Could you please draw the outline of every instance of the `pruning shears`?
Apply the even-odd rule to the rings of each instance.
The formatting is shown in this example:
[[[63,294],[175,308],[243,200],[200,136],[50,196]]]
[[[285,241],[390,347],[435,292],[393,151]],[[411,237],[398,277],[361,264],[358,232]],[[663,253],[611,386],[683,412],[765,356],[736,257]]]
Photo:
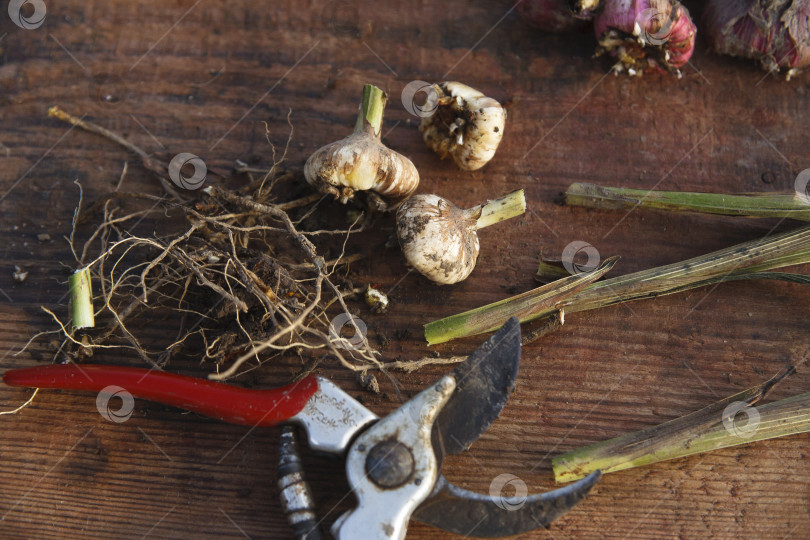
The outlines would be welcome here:
[[[284,424],[280,449],[279,485],[282,504],[298,539],[320,539],[317,516],[297,453],[294,424],[303,428],[310,447],[318,452],[345,456],[347,479],[357,499],[357,506],[339,517],[330,530],[336,539],[404,539],[410,518],[465,536],[498,537],[517,534],[549,525],[583,499],[600,477],[599,471],[566,487],[505,504],[501,494],[478,494],[453,485],[440,472],[443,456],[467,450],[499,415],[513,389],[520,361],[520,325],[514,317],[456,368],[384,418],[379,418],[328,379],[314,375],[280,388],[268,390],[245,389],[211,381],[148,369],[95,365],[52,365],[7,371],[2,378],[7,385],[105,392],[111,386],[137,397],[179,407],[231,423],[256,427]]]

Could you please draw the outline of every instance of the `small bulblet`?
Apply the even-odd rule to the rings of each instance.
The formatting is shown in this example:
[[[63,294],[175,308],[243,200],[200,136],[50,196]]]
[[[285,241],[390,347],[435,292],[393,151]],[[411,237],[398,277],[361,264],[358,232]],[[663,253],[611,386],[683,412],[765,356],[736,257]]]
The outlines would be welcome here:
[[[506,111],[497,101],[466,85],[456,82],[443,82],[433,86],[428,98],[430,106],[436,107],[431,114],[422,118],[419,128],[427,145],[443,159],[449,155],[462,170],[476,170],[484,166],[494,156],[503,136],[506,117]]]
[[[419,194],[404,202],[397,212],[397,233],[401,247],[409,264],[426,277],[439,284],[452,284],[464,280],[474,269],[479,253],[479,242],[476,230],[476,222],[481,213],[480,207],[468,210],[461,209],[445,199],[436,195],[428,194]]]
[[[324,146],[311,155],[305,164],[304,173],[307,181],[322,192],[332,194],[343,203],[353,198],[356,191],[372,190],[393,204],[405,199],[415,191],[419,182],[419,175],[412,162],[400,154],[384,146],[373,134],[364,131],[355,133],[343,139]]]

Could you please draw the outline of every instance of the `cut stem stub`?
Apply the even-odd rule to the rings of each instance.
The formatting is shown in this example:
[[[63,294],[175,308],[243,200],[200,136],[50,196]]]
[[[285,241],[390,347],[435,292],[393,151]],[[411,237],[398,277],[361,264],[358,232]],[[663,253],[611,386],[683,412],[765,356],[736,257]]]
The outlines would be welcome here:
[[[371,134],[378,138],[380,137],[384,110],[388,96],[379,88],[373,85],[365,84],[363,91],[363,96],[355,128],[355,132],[363,132],[370,130]]]
[[[92,288],[90,271],[87,267],[75,271],[69,278],[70,303],[73,329],[91,328],[95,326],[94,319],[94,311],[92,303]]]
[[[526,209],[526,203],[524,191],[521,189],[494,200],[488,202],[478,207],[481,208],[481,214],[476,223],[476,229],[480,229],[511,218],[519,216],[525,213]]]

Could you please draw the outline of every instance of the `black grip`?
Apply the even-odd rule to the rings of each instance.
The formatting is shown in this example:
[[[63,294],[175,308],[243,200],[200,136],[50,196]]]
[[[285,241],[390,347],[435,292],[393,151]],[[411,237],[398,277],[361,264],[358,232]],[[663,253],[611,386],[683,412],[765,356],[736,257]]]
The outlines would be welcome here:
[[[281,428],[280,446],[279,450],[278,483],[281,504],[297,540],[323,540],[310,488],[305,478],[302,464],[297,448],[296,427],[287,425]]]

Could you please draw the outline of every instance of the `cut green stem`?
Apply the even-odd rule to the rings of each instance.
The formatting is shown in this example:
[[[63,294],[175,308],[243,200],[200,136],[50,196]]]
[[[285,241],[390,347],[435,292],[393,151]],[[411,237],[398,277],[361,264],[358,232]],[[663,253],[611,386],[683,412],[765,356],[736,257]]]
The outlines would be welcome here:
[[[551,260],[543,259],[541,254],[541,259],[535,277],[536,280],[541,282],[546,283],[569,276],[570,272],[563,265],[562,261],[556,260]]]
[[[92,303],[92,289],[91,276],[89,268],[84,268],[75,271],[69,278],[70,305],[71,309],[72,323],[74,329],[91,328],[95,326],[94,321],[94,311]]]
[[[519,216],[525,213],[526,209],[526,202],[524,192],[522,189],[513,192],[480,206],[481,214],[476,223],[476,229],[481,229],[508,219]]]
[[[773,378],[763,385],[751,388],[717,402],[700,410],[657,426],[608,440],[555,457],[552,462],[556,482],[568,482],[580,479],[597,470],[608,473],[705,452],[778,437],[810,432],[810,392],[757,407],[750,406],[761,399],[777,378]]]
[[[384,110],[387,99],[386,93],[374,85],[366,84],[363,90],[363,96],[355,128],[355,132],[361,132],[368,131],[376,137],[380,138]]]
[[[566,204],[571,205],[607,209],[630,209],[640,207],[678,212],[693,212],[720,215],[765,218],[790,218],[810,222],[810,204],[807,198],[797,193],[714,194],[709,193],[658,191],[599,186],[587,183],[573,183],[568,189],[565,195]]]
[[[810,262],[810,225],[800,229],[740,244],[685,261],[592,283],[580,289],[563,291],[559,288],[567,278],[498,302],[428,323],[425,327],[425,337],[430,345],[494,330],[500,327],[509,317],[516,316],[523,322],[545,317],[563,308],[568,314],[635,300],[670,294],[718,282],[759,277],[759,273],[778,268]],[[802,281],[792,274],[784,274],[784,280]],[[779,278],[782,274],[770,273],[761,277],[768,279]]]
[[[429,323],[425,327],[425,337],[430,345],[445,342],[455,338],[468,336],[496,329],[512,316],[516,316],[523,322],[540,318],[534,314],[540,309],[545,316],[560,310],[554,307],[561,304],[564,299],[583,289],[609,271],[619,258],[613,257],[603,262],[598,268],[591,272],[569,276],[543,286],[489,305]]]

